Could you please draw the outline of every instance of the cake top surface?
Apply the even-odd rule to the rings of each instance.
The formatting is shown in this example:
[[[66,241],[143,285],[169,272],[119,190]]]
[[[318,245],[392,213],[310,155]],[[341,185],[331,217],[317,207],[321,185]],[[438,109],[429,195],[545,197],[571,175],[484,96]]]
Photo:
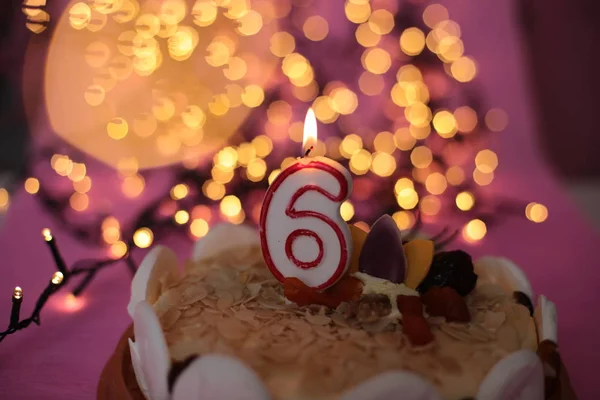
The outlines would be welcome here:
[[[403,333],[402,316],[392,302],[385,302],[385,291],[415,297],[417,292],[400,284],[384,283],[360,273],[353,274],[365,283],[361,301],[341,304],[335,309],[312,305],[301,307],[286,300],[283,285],[273,277],[265,266],[260,247],[253,245],[244,245],[199,261],[187,261],[181,278],[163,280],[161,293],[152,305],[160,321],[172,360],[181,361],[192,355],[215,353],[235,356],[251,367],[262,379],[274,399],[337,399],[345,392],[374,376],[392,370],[404,370],[420,375],[433,384],[445,399],[458,399],[475,396],[482,381],[494,365],[509,354],[522,349],[536,350],[537,346],[536,329],[528,308],[514,302],[511,296],[496,283],[483,283],[465,298],[471,318],[471,323],[449,323],[443,318],[424,315],[436,340],[424,346],[413,346]]]

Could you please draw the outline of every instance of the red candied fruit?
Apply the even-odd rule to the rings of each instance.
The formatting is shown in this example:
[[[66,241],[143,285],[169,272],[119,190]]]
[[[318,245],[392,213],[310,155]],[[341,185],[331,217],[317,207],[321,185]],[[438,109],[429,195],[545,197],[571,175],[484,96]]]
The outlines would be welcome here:
[[[321,293],[313,288],[308,286],[297,278],[286,278],[284,281],[284,294],[286,298],[300,306],[315,305],[323,305],[332,308],[337,308],[343,302],[350,302],[358,300],[362,293],[363,283],[358,279],[347,275],[332,287]]]
[[[423,316],[423,305],[421,299],[417,296],[413,296],[399,295],[396,300],[398,308],[400,312],[403,316],[406,315]]]
[[[402,320],[404,334],[408,337],[409,342],[414,346],[424,346],[432,342],[434,338],[429,325],[423,316],[409,315],[403,315]]]
[[[448,286],[442,288],[435,286],[423,294],[422,299],[426,307],[427,312],[433,316],[444,316],[448,322],[460,322],[465,323],[470,322],[470,315],[464,298],[454,289]]]

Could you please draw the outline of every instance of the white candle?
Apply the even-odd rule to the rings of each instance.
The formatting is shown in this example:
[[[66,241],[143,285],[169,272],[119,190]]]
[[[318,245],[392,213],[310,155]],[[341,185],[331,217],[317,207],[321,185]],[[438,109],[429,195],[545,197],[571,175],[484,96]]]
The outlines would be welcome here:
[[[265,196],[260,217],[260,234],[262,251],[267,265],[274,276],[281,281],[290,277],[298,278],[307,285],[321,290],[331,286],[337,282],[347,270],[351,259],[352,245],[350,230],[340,214],[340,206],[350,195],[352,188],[352,180],[350,174],[341,164],[324,157],[310,157],[310,150],[305,157],[299,159],[280,173],[270,186]],[[317,134],[316,120],[313,111],[309,110],[305,118],[303,148],[308,151],[316,144]]]

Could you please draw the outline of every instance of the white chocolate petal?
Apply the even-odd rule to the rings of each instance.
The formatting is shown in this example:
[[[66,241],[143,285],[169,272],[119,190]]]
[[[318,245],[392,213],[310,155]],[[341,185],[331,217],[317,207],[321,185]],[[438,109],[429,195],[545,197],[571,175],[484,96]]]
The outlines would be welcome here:
[[[223,399],[234,400],[269,400],[270,397],[266,388],[257,375],[240,361],[232,357],[214,354],[208,354],[200,357],[193,361],[176,379],[173,390],[172,400],[219,400]]]
[[[143,394],[146,399],[150,399],[150,397],[146,381],[143,372],[141,360],[137,348],[136,344],[130,339],[128,339],[129,343],[130,353],[134,372],[139,387]]]
[[[353,390],[342,397],[342,400],[387,400],[391,399],[414,400],[441,400],[441,397],[433,386],[415,374],[405,372],[396,371],[385,373],[377,376],[363,383]]]
[[[499,284],[510,296],[515,291],[519,291],[525,293],[533,303],[534,294],[529,281],[521,269],[514,263],[508,259],[499,257],[484,257],[476,261],[474,266],[475,272],[478,276],[478,284],[490,283]]]
[[[558,344],[557,335],[557,313],[555,304],[542,295],[540,295],[534,312],[534,317],[538,333],[538,342],[548,340]]]
[[[134,329],[135,343],[141,363],[142,375],[146,383],[150,400],[165,400],[169,398],[168,390],[167,377],[170,366],[170,360],[167,345],[158,319],[152,307],[146,301],[142,301],[137,305],[134,315]]]
[[[236,225],[228,223],[223,223],[213,227],[206,236],[198,240],[195,245],[192,254],[192,259],[196,261],[213,257],[223,252],[237,247],[256,246],[260,246],[260,241],[257,230],[247,225]]]
[[[520,350],[504,358],[495,365],[488,374],[480,386],[478,394],[476,397],[479,400],[544,400],[544,383],[543,366],[538,356],[533,352],[529,350]]]
[[[159,245],[154,247],[144,258],[136,272],[131,284],[131,297],[127,309],[132,318],[138,302],[145,300],[152,304],[158,299],[162,290],[162,284],[159,279],[161,279],[165,282],[172,282],[179,279],[178,261],[174,252],[168,248]]]

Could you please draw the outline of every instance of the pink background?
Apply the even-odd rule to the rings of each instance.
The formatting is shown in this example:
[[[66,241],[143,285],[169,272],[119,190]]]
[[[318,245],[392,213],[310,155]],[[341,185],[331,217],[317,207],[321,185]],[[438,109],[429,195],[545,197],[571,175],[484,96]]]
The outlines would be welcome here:
[[[479,80],[490,105],[505,109],[510,117],[509,128],[495,137],[492,148],[498,152],[501,161],[496,180],[489,190],[502,194],[547,204],[551,217],[543,224],[534,224],[522,218],[511,218],[491,231],[482,244],[468,249],[476,256],[485,254],[506,256],[516,261],[529,276],[535,292],[547,294],[556,304],[558,309],[560,350],[571,376],[576,391],[581,399],[600,399],[595,369],[600,361],[594,341],[600,330],[596,307],[600,302],[599,238],[567,198],[538,149],[529,82],[520,47],[521,41],[514,21],[516,11],[508,1],[455,0],[446,2],[452,17],[461,25],[467,52],[475,57],[479,64]],[[65,309],[65,292],[55,296],[41,315],[42,326],[31,328],[5,339],[0,345],[0,392],[3,398],[26,399],[93,399],[101,370],[130,320],[126,312],[130,282],[129,273],[123,265],[100,274],[83,296],[81,310]],[[50,255],[39,233],[43,227],[54,228],[52,219],[44,213],[32,197],[20,192],[14,198],[0,235],[1,272],[0,290],[6,300],[0,302],[0,321],[9,321],[11,291],[16,284],[25,290],[23,309],[26,315],[33,308],[35,299],[48,282],[54,270]],[[103,256],[99,249],[85,248],[56,229],[52,229],[68,263],[86,257]],[[189,253],[189,245],[182,242],[172,242],[184,258]],[[134,202],[123,202],[123,213],[136,207]],[[139,263],[143,254],[140,250],[135,256]]]

